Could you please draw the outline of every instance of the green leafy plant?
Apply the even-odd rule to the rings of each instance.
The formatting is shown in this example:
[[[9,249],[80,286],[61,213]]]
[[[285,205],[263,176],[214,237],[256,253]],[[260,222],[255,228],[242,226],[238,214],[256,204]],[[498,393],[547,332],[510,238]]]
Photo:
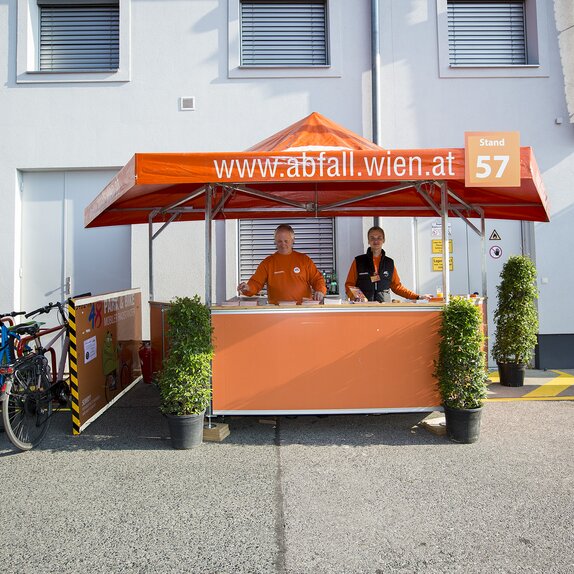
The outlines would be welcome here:
[[[197,295],[192,298],[186,297],[175,297],[167,311],[168,333],[168,354],[158,379],[158,386],[160,393],[160,409],[164,414],[181,415],[201,414],[208,406],[211,396],[211,362],[213,355],[212,330],[210,310]]]
[[[443,405],[450,408],[463,409],[472,409],[481,407],[486,394],[487,371],[486,366],[486,355],[484,349],[484,336],[482,326],[482,315],[480,309],[473,301],[458,297],[453,297],[442,311],[442,321],[439,333],[441,338],[438,357],[436,361],[433,376],[437,379]]]
[[[526,256],[512,256],[506,261],[500,274],[501,282],[497,287],[498,297],[497,307],[494,314],[495,328],[495,342],[491,353],[498,363],[507,363],[528,364],[532,359],[537,341],[538,325],[538,317],[536,303],[538,292],[536,285],[536,269],[534,263]]]

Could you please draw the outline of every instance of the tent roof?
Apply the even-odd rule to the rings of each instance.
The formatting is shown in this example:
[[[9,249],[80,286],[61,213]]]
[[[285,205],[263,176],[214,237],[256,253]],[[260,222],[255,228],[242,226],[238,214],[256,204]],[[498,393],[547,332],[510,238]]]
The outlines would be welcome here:
[[[315,112],[307,117],[243,152],[185,153],[140,153],[135,155],[85,210],[85,225],[89,227],[141,223],[147,223],[152,215],[154,221],[183,220],[201,220],[205,218],[206,199],[210,190],[212,219],[360,216],[399,216],[436,217],[440,215],[440,183],[445,182],[449,191],[449,214],[475,218],[482,214],[488,218],[540,221],[549,221],[549,204],[531,147],[522,147],[520,153],[520,187],[465,187],[465,149],[385,150]]]
[[[379,146],[330,120],[321,114],[315,112],[247,149],[248,152],[257,151],[266,152],[328,150],[383,150]]]

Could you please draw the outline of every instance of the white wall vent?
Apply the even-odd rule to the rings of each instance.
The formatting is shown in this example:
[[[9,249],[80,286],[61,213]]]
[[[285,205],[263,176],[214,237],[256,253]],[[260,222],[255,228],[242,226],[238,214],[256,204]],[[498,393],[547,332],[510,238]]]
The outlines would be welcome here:
[[[195,109],[195,97],[191,96],[187,96],[189,97],[180,97],[180,110],[183,111],[194,111]]]

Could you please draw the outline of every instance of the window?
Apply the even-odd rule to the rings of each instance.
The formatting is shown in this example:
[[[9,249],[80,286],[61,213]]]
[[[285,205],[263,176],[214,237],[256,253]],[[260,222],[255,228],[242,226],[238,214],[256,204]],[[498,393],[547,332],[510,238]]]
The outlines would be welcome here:
[[[129,80],[130,44],[130,0],[18,0],[17,83],[68,82],[112,82]]]
[[[440,77],[548,77],[547,20],[547,7],[543,0],[436,0],[437,10],[439,65]]]
[[[340,77],[341,51],[340,15],[346,0],[228,0],[229,32],[229,78],[290,77]]]
[[[247,281],[255,271],[259,263],[266,257],[276,251],[273,234],[276,227],[280,224],[288,224],[292,226],[295,232],[295,240],[294,249],[309,255],[320,271],[331,273],[335,268],[335,257],[334,218],[300,218],[299,219],[279,220],[273,219],[239,220],[239,269],[240,281]]]
[[[327,8],[325,0],[301,2],[294,1],[288,2],[277,1],[273,2],[258,0],[241,0],[241,65],[246,66],[315,66],[328,64],[327,29]]]
[[[87,5],[75,3],[71,4],[67,3],[61,4],[56,0],[38,0],[40,11],[40,54],[39,67],[40,71],[117,71],[119,64],[119,6],[117,2],[98,4],[94,2]]]
[[[522,65],[527,64],[526,51],[525,4],[523,0],[517,0],[509,2],[494,1],[478,2],[449,0],[448,5],[449,51],[451,65]]]

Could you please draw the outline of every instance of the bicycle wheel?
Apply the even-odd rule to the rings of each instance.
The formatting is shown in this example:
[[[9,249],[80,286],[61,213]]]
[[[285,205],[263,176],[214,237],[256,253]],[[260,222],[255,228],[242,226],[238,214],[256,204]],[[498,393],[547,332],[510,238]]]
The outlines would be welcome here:
[[[121,370],[120,376],[121,386],[122,390],[126,388],[131,384],[132,380],[132,373],[130,368],[127,363],[123,363]]]
[[[21,450],[29,450],[40,443],[48,430],[51,418],[52,408],[49,377],[46,370],[46,360],[42,358],[26,362],[18,366],[8,382],[3,405],[3,420],[6,433],[12,443]]]

